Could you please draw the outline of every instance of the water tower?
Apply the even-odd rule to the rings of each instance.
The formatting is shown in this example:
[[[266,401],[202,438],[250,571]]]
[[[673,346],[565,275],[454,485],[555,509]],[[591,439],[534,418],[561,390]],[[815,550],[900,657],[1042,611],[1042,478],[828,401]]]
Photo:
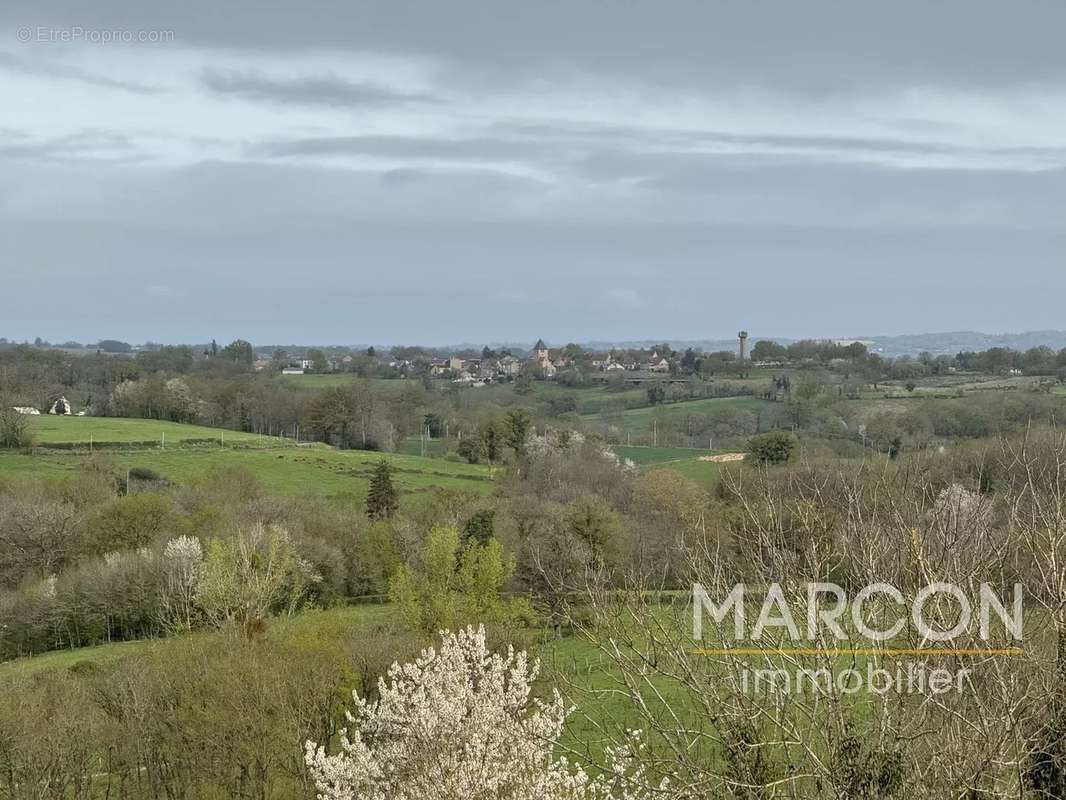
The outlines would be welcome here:
[[[746,341],[748,337],[748,332],[743,330],[738,332],[739,348],[739,360],[743,361],[745,358]]]

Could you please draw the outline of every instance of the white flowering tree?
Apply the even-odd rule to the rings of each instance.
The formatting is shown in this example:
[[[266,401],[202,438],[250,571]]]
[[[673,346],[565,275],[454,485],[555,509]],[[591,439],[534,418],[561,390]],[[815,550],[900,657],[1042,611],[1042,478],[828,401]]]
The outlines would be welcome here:
[[[164,582],[161,589],[160,608],[164,626],[172,632],[187,631],[193,628],[196,611],[196,594],[203,567],[203,553],[200,541],[194,537],[184,535],[169,540],[163,551],[163,574]]]
[[[636,732],[627,746],[607,750],[607,772],[594,777],[552,753],[569,711],[557,691],[549,704],[531,697],[531,685],[538,673],[538,663],[530,663],[526,652],[509,649],[506,656],[488,651],[483,628],[468,628],[455,634],[444,632],[440,650],[426,649],[414,663],[393,665],[386,679],[379,680],[379,699],[372,703],[354,693],[354,711],[348,714],[350,728],[341,735],[340,752],[332,755],[316,743],[306,742],[306,762],[322,800],[558,800],[643,800],[666,790],[665,784],[650,789],[643,768],[633,765],[633,754],[640,746]]]

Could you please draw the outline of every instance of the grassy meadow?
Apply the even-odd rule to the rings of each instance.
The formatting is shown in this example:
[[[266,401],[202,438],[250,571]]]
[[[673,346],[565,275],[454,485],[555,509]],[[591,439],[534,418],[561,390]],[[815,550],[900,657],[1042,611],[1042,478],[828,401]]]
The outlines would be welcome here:
[[[706,457],[720,454],[725,451],[674,447],[628,446],[621,445],[612,447],[612,451],[621,459],[631,461],[639,470],[666,469],[679,473],[703,488],[707,489],[715,485],[723,464],[705,460]]]
[[[335,449],[321,444],[297,446],[292,440],[168,422],[117,418],[35,416],[33,420],[38,446],[33,453],[0,451],[0,474],[62,478],[75,474],[90,455],[89,442],[109,442],[111,446],[91,454],[119,471],[136,468],[151,469],[170,482],[183,483],[199,480],[220,469],[239,468],[251,472],[267,492],[288,495],[351,496],[359,499],[365,496],[368,478],[375,465],[384,457],[395,469],[394,477],[402,493],[423,493],[434,487],[487,493],[491,488],[491,470],[484,466],[414,455]]]
[[[750,396],[707,398],[680,401],[659,405],[628,409],[623,411],[601,412],[589,415],[585,419],[617,426],[637,434],[646,434],[652,431],[656,421],[674,421],[682,419],[688,414],[713,412],[725,408],[745,409],[758,412],[773,405],[770,401]]]
[[[106,417],[41,415],[30,417],[32,430],[37,443],[44,446],[57,445],[116,443],[121,444],[151,443],[158,446],[187,444],[193,442],[215,442],[228,445],[279,446],[292,444],[288,440],[217,428],[158,420]]]

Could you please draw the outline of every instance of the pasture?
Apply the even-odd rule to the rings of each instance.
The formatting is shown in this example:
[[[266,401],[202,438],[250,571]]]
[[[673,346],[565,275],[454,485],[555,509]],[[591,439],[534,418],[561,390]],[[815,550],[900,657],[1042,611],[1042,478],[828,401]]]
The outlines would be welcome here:
[[[412,455],[336,449],[321,444],[298,446],[291,440],[168,422],[129,419],[82,417],[33,417],[40,445],[32,454],[10,451],[0,452],[0,474],[62,478],[75,475],[91,455],[120,474],[132,468],[146,468],[177,484],[194,482],[219,471],[237,468],[250,472],[267,491],[287,495],[351,496],[363,499],[373,467],[384,457],[395,469],[394,478],[402,494],[423,493],[436,486],[448,489],[487,492],[491,490],[491,472],[488,467]],[[90,454],[89,442],[107,441],[110,446]]]
[[[363,499],[373,467],[384,457],[394,468],[394,480],[402,493],[423,493],[434,487],[488,493],[491,489],[490,469],[486,467],[421,457],[358,451],[340,451],[322,447],[293,449],[211,449],[196,448],[161,451],[135,451],[109,452],[102,459],[120,474],[132,468],[148,468],[174,483],[190,483],[228,469],[247,470],[269,492],[287,495],[351,496]],[[62,478],[76,475],[86,461],[86,455],[53,453],[34,455],[0,452],[0,474]]]
[[[158,420],[108,417],[42,415],[29,418],[36,442],[41,445],[62,445],[115,443],[126,444],[150,443],[161,446],[210,441],[228,445],[276,446],[293,444],[287,440],[223,429]]]
[[[754,418],[780,410],[781,405],[761,398],[750,396],[694,399],[618,411],[606,412],[582,416],[582,420],[592,429],[609,432],[612,438],[619,438],[627,444],[635,440],[642,444],[656,444],[657,433],[669,426],[685,429],[687,421],[693,417],[714,415],[724,412],[749,412]],[[709,438],[707,444],[712,444]]]
[[[721,451],[691,448],[636,446],[613,446],[612,451],[621,459],[631,461],[641,471],[656,469],[667,469],[678,473],[705,489],[711,488],[718,480],[722,464],[703,460],[707,456],[717,454]]]

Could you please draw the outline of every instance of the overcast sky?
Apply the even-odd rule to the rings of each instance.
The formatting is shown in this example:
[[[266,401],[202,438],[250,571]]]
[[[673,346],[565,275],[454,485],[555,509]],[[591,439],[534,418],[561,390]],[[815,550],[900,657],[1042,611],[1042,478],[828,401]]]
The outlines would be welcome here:
[[[1060,0],[780,0],[666,0],[380,0],[231,1],[5,0],[0,5],[0,336],[124,340],[374,343],[727,337],[743,326],[755,336],[843,336],[965,329],[993,332],[1066,327],[1066,4]],[[104,43],[105,36],[142,37],[150,42]]]

